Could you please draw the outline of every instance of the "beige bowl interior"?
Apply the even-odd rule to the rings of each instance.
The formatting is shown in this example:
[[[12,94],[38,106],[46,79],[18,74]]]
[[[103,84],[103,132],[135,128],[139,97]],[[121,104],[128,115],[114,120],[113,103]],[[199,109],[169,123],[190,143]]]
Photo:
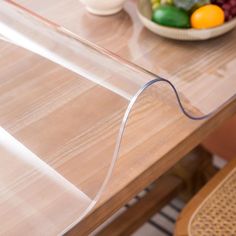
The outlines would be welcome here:
[[[231,30],[236,26],[236,18],[220,26],[209,29],[180,29],[169,27],[162,26],[155,23],[151,21],[152,11],[150,0],[138,0],[138,8],[137,6],[138,15],[140,19],[144,25],[146,27],[153,32],[161,36],[168,38],[180,40],[204,40],[216,37],[222,35]]]

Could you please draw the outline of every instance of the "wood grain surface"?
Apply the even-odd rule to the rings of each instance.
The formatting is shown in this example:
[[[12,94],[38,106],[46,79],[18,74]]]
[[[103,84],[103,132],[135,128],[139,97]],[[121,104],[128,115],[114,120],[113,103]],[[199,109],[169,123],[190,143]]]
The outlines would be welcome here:
[[[1,42],[0,74],[1,78],[0,115],[1,126],[34,153],[45,163],[57,170],[59,174],[87,195],[89,199],[93,199],[103,180],[112,154],[116,135],[127,101],[105,89],[22,49]],[[116,15],[108,17],[99,17],[88,14],[78,0],[61,0],[39,1],[16,0],[21,4],[66,27],[72,31],[132,62],[173,81],[189,105],[188,110],[198,109],[201,113],[205,113],[229,100],[235,92],[236,57],[235,30],[222,38],[200,43],[179,42],[163,39],[144,29],[138,20],[135,10],[135,1],[126,1],[125,10]],[[68,234],[75,235],[87,235],[119,208],[147,185],[159,177],[226,119],[236,113],[236,101],[231,100],[213,117],[207,121],[191,121],[182,115],[172,99],[154,99],[146,92],[138,102],[131,115],[122,145],[120,158],[117,162],[110,182],[100,201],[89,215],[72,229]],[[60,208],[52,210],[57,194],[53,195],[54,188],[50,188],[50,183],[40,186],[36,175],[31,186],[27,185],[28,178],[16,186],[25,186],[23,194],[34,193],[29,198],[34,209],[38,189],[44,188],[50,196],[50,201],[37,207],[35,211],[27,211],[28,202],[16,201],[17,189],[13,189],[13,195],[7,195],[8,207],[4,209],[4,202],[0,204],[1,232],[12,234],[16,232],[58,234],[75,221],[84,208],[83,204],[79,206],[75,202],[82,196],[69,191],[63,193],[64,180],[58,188],[62,197],[59,201]],[[27,212],[21,216],[21,221],[7,218],[7,209],[18,209],[21,214],[23,207]],[[12,171],[5,184],[5,188],[16,180]],[[40,177],[50,178],[50,169]],[[0,168],[11,168],[6,161]],[[26,170],[31,173],[35,169],[31,166]],[[17,213],[9,211],[9,217]],[[8,202],[13,199],[14,205]]]
[[[125,212],[121,214],[113,221],[107,226],[103,229],[96,235],[100,236],[108,236],[112,235],[117,236],[130,235],[136,231],[137,229],[151,218],[152,218],[155,213],[158,212],[165,206],[180,192],[184,185],[181,179],[175,176],[167,176],[159,179],[157,182],[157,186],[146,195],[142,198],[136,203],[128,208]]]

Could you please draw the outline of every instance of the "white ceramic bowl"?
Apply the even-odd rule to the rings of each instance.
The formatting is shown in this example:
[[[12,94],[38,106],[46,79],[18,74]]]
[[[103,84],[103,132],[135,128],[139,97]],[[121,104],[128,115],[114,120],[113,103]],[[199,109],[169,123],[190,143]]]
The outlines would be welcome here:
[[[79,0],[84,4],[85,4],[88,11],[94,14],[99,15],[109,15],[114,14],[120,11],[123,7],[123,5],[126,0]]]
[[[226,33],[227,32],[233,29],[236,25],[236,18],[217,27],[206,29],[181,29],[169,27],[162,26],[151,21],[152,11],[150,0],[138,0],[138,15],[140,19],[144,25],[146,27],[153,32],[161,36],[168,38],[180,40],[204,40],[216,37]]]

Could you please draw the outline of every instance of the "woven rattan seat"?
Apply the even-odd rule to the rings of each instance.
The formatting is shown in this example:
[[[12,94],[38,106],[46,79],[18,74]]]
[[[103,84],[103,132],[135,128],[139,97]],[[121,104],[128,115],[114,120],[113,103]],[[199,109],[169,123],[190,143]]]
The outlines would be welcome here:
[[[224,168],[210,181],[206,185],[190,202],[185,208],[181,214],[177,222],[176,227],[175,236],[182,236],[186,235],[191,236],[236,236],[236,158],[232,161]]]

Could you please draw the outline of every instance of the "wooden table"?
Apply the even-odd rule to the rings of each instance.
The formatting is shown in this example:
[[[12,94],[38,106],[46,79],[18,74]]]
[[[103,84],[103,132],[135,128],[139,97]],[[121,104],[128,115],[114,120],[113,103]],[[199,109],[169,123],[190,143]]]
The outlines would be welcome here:
[[[221,38],[205,42],[178,42],[161,38],[148,31],[140,24],[135,11],[135,1],[126,1],[125,11],[110,17],[97,17],[89,14],[77,0],[56,0],[44,1],[36,0],[32,1],[24,0],[15,0],[17,2],[62,25],[83,37],[150,71],[172,80],[176,86],[186,98],[192,101],[189,109],[194,109],[200,107],[203,113],[208,111],[209,107],[216,107],[222,100],[227,99],[227,92],[221,98],[222,89],[227,89],[231,95],[235,92],[236,84],[234,76],[236,75],[236,46],[235,42],[236,30]],[[162,175],[187,153],[200,143],[204,138],[221,124],[225,120],[236,113],[236,100],[231,100],[215,115],[206,121],[192,121],[182,115],[171,102],[161,100],[149,102],[151,108],[147,114],[139,113],[140,120],[136,123],[138,130],[130,129],[125,140],[124,149],[116,164],[109,184],[95,208],[78,224],[67,234],[72,235],[87,235],[103,222],[146,186]],[[42,76],[50,76],[47,72],[54,69],[40,61],[29,59],[24,51],[16,51],[9,46],[1,49],[8,60],[2,60],[0,69],[9,76],[12,71],[6,69],[12,55],[16,58],[17,63],[23,58],[21,66],[40,65],[36,68]],[[16,136],[21,140],[30,140],[36,133],[30,129],[30,125],[26,124],[23,130],[16,125],[8,128],[16,131]],[[43,138],[49,142],[45,150],[39,148],[38,152],[48,155],[51,145],[63,145],[63,137],[53,141],[44,134]],[[123,106],[123,101],[114,97],[115,104],[111,102],[106,106],[118,109]],[[63,81],[64,76],[73,77],[56,70],[59,82],[64,86]],[[66,112],[68,104],[64,103],[61,112]],[[105,101],[106,92],[99,90]],[[52,86],[48,84],[42,87],[42,91]],[[132,116],[130,122],[135,121],[138,117]],[[143,120],[146,120],[145,126],[140,125]],[[198,91],[207,94],[201,97]],[[79,176],[75,174],[70,177],[75,179]],[[90,87],[85,81],[83,87]],[[137,140],[130,146],[135,136]],[[37,147],[33,140],[31,146]],[[23,69],[18,67],[15,62],[15,69]],[[35,85],[31,85],[32,92]],[[162,121],[158,124],[155,120]],[[75,99],[80,99],[77,95]]]

